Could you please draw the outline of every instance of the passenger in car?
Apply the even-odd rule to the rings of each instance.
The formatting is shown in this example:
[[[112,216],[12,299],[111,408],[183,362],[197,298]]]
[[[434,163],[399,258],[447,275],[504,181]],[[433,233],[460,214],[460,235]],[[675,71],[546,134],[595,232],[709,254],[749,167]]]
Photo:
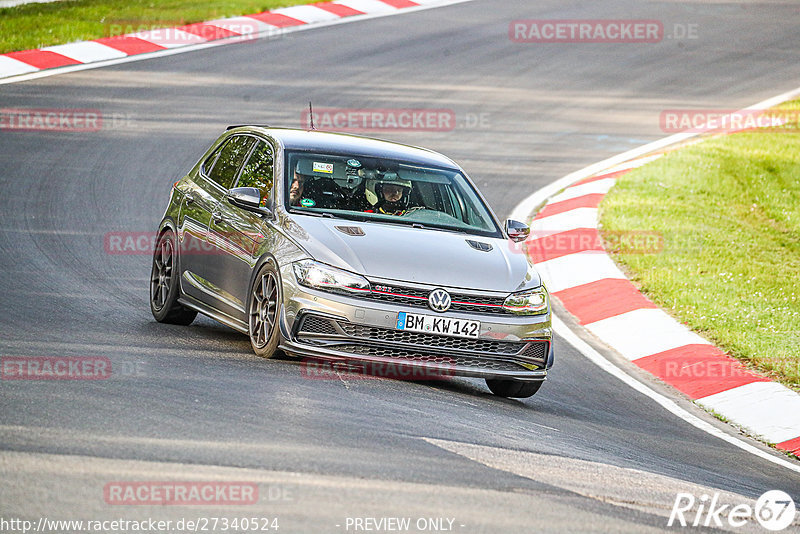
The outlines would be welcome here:
[[[290,205],[295,206],[299,205],[301,199],[303,194],[305,180],[305,176],[302,175],[295,171],[294,174],[290,189],[289,194]]]

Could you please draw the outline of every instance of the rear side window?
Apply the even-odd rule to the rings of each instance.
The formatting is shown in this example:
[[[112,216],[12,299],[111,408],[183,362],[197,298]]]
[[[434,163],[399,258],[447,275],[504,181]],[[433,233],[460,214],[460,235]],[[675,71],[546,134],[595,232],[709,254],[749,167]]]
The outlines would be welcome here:
[[[272,146],[268,143],[261,141],[260,140],[242,170],[237,183],[237,187],[254,187],[259,189],[263,206],[269,199],[273,184],[273,176],[274,154]]]
[[[210,178],[225,189],[230,189],[243,162],[254,142],[254,138],[247,136],[234,136],[226,142],[220,151],[213,166],[208,172]]]

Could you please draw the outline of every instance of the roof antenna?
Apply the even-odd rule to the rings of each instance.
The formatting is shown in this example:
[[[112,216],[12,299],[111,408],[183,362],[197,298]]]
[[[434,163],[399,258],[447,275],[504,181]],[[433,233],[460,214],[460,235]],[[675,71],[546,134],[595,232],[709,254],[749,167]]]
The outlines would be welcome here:
[[[310,100],[309,103],[309,112],[310,124],[310,128],[311,130],[315,130],[313,115],[312,104]]]

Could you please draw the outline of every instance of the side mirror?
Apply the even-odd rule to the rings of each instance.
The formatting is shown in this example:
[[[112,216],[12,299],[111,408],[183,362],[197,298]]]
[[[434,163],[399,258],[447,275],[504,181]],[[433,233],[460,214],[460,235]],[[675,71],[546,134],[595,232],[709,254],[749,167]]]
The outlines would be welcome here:
[[[525,224],[515,220],[508,219],[505,224],[506,233],[511,240],[515,242],[521,242],[526,240],[530,233],[530,228]]]
[[[234,205],[250,211],[256,211],[261,212],[265,210],[261,205],[261,195],[259,189],[252,187],[237,187],[229,190],[226,195],[227,201]]]

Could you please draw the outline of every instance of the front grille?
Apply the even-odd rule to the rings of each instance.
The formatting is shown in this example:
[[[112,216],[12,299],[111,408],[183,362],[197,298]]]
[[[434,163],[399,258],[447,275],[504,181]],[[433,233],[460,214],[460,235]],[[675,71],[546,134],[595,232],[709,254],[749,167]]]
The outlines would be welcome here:
[[[522,353],[526,358],[541,360],[546,360],[548,353],[549,347],[549,343],[545,341],[538,342],[532,342],[528,344],[528,345]]]
[[[308,315],[304,319],[301,330],[305,332],[323,335],[335,335],[339,333],[335,327],[333,321],[320,317],[312,315]]]
[[[417,308],[428,308],[427,303],[428,296],[431,290],[391,285],[391,291],[379,291],[374,288],[378,284],[372,283],[373,288],[370,293],[363,297],[383,302],[389,302]],[[502,296],[479,296],[450,292],[452,303],[449,310],[488,314],[510,314],[501,307],[506,299]]]
[[[417,362],[421,362],[441,365],[447,367],[466,367],[490,370],[518,372],[524,369],[518,364],[507,361],[473,357],[440,355],[430,354],[420,351],[351,344],[353,345],[338,345],[335,349],[353,354],[387,358],[397,358]]]
[[[506,342],[442,336],[398,330],[383,329],[350,323],[340,323],[340,326],[348,336],[385,342],[397,342],[415,345],[426,345],[460,350],[506,354],[517,354],[527,343]]]
[[[297,337],[298,341],[323,347],[350,354],[425,362],[461,367],[509,371],[520,371],[533,365],[539,367],[544,366],[549,348],[549,341],[517,342],[462,338],[404,331],[363,325],[308,314],[302,318]]]

